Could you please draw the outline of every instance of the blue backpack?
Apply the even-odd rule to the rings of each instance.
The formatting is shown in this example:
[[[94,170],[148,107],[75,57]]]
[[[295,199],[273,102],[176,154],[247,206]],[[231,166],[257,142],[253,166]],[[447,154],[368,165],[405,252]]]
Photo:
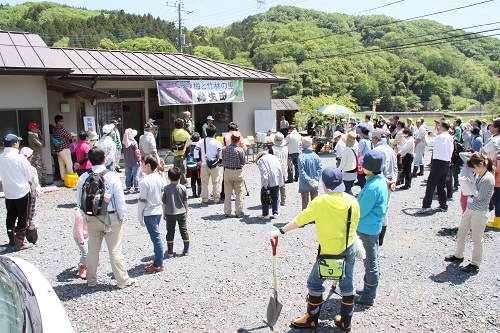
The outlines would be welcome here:
[[[194,154],[195,145],[190,145],[189,150],[189,152],[186,159],[186,166],[188,170],[193,170],[191,171],[198,170],[198,161],[195,159]]]

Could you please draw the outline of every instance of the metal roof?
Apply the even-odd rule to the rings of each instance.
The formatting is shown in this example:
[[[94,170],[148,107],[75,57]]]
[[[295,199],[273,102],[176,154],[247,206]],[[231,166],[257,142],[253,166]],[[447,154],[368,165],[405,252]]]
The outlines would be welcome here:
[[[173,53],[98,50],[63,48],[51,48],[57,55],[59,59],[64,59],[63,66],[72,68],[71,77],[86,76],[97,76],[101,79],[118,77],[130,79],[236,79],[241,79],[248,81],[287,82],[288,78],[278,76],[272,73],[231,64],[184,54]]]
[[[272,99],[272,109],[275,110],[279,111],[288,110],[299,110],[299,106],[294,100],[290,99]]]
[[[70,67],[61,66],[61,62],[57,58],[53,51],[48,47],[38,35],[20,32],[0,31],[0,67],[3,73],[10,74],[8,73],[24,72],[28,71],[33,74],[37,72],[44,73],[50,72],[67,73],[71,72]]]
[[[82,98],[91,100],[96,99],[104,99],[109,98],[113,95],[107,92],[98,90],[70,82],[62,81],[55,79],[47,78],[47,89],[53,91],[61,93],[66,94],[78,93]]]

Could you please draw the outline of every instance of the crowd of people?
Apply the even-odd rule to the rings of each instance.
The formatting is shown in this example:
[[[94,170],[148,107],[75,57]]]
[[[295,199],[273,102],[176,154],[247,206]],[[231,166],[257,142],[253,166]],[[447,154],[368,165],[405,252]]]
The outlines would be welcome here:
[[[364,124],[360,119],[329,119],[325,131],[335,151],[336,165],[325,166],[313,145],[313,137],[317,135],[316,118],[312,116],[308,123],[306,136],[299,135],[295,126],[282,117],[279,131],[273,137],[273,146],[257,154],[256,159],[261,181],[260,195],[262,212],[258,217],[266,220],[280,218],[279,208],[287,204],[286,187],[296,182],[301,198],[301,213],[281,228],[270,233],[275,238],[314,221],[319,245],[318,258],[324,255],[340,256],[344,262],[339,286],[342,299],[339,316],[335,317],[335,325],[349,332],[355,303],[371,307],[375,301],[380,272],[378,249],[383,243],[389,220],[387,212],[392,192],[411,189],[413,179],[424,174],[424,155],[428,146],[432,148],[431,164],[422,205],[415,215],[429,214],[436,191],[439,204],[434,210],[447,212],[447,202],[461,186],[460,200],[464,214],[459,227],[456,251],[443,259],[450,262],[463,262],[467,234],[472,230],[473,250],[471,263],[461,268],[466,273],[477,273],[482,262],[483,236],[486,226],[500,228],[500,172],[497,168],[497,155],[500,148],[500,118],[490,123],[472,120],[465,124],[459,117],[451,124],[445,119],[435,120],[433,126],[428,126],[423,118],[400,120],[398,116],[373,118],[367,114]],[[189,255],[190,240],[188,229],[188,187],[194,199],[199,197],[202,205],[216,204],[224,200],[224,217],[246,215],[243,208],[247,146],[235,123],[229,123],[225,137],[216,138],[217,129],[210,115],[203,126],[201,135],[195,131],[189,112],[185,112],[182,118],[175,119],[171,143],[174,164],[166,173],[156,145],[157,127],[151,119],[145,124],[143,133],[136,142],[138,131],[126,128],[121,141],[116,120],[103,126],[101,139],[96,138],[96,134],[83,131],[78,134],[79,141],[63,127],[63,116],[56,116],[51,139],[57,157],[61,176],[74,171],[78,174],[76,211],[73,235],[80,252],[78,268],[80,277],[86,279],[89,287],[96,286],[101,243],[104,238],[109,250],[112,268],[119,289],[132,285],[137,281],[128,275],[122,251],[122,225],[126,212],[125,195],[138,192],[137,221],[148,230],[153,246],[154,261],[144,269],[149,272],[164,271],[164,259],[174,256],[174,234],[177,226],[183,241],[182,255]],[[0,156],[0,174],[6,199],[7,215],[6,224],[9,244],[15,252],[27,248],[36,242],[37,225],[33,219],[37,199],[43,193],[42,186],[46,184],[45,167],[40,156],[44,141],[37,123],[29,123],[28,146],[19,151],[21,138],[11,133],[4,137],[5,150]],[[293,326],[301,328],[317,328],[325,280],[318,272],[320,264],[318,260],[313,266],[307,282],[309,294],[306,315],[291,322]],[[357,253],[363,258],[365,270],[363,288],[355,288],[353,279],[354,259]],[[125,188],[116,173],[123,151],[125,172]],[[167,221],[166,252],[159,228],[162,218]],[[102,192],[89,192],[100,180],[103,186]],[[91,196],[98,209],[89,209],[87,199]],[[487,211],[495,209],[495,218],[487,222]],[[355,197],[352,190],[356,184],[361,190]],[[319,187],[325,191],[319,196]]]

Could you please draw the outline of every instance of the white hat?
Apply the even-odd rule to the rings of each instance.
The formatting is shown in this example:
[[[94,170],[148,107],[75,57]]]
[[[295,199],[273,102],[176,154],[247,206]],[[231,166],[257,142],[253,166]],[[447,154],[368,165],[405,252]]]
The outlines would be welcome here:
[[[340,131],[336,131],[333,133],[332,140],[338,137],[339,136],[343,135],[342,134]]]
[[[213,122],[214,119],[210,114],[207,118],[207,120],[212,120]]]
[[[106,124],[108,125],[104,125],[102,129],[103,133],[103,134],[107,134],[111,133],[112,129],[113,131],[114,125],[112,124]]]

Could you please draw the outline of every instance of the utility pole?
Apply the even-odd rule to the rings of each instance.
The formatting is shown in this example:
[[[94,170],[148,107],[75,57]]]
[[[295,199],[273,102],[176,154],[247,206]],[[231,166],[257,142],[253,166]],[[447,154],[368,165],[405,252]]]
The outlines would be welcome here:
[[[178,32],[177,43],[176,43],[179,48],[179,52],[183,54],[183,47],[186,43],[186,38],[185,34],[182,33],[182,12],[185,12],[191,15],[192,11],[187,11],[182,9],[183,7],[182,0],[179,0],[178,3],[174,3],[174,5],[169,5],[166,2],[166,6],[176,8],[178,12]]]
[[[257,0],[257,8],[259,12],[259,13],[263,15],[262,20],[262,21],[266,22],[267,21],[266,12],[265,14],[266,6],[267,5],[265,0]]]

